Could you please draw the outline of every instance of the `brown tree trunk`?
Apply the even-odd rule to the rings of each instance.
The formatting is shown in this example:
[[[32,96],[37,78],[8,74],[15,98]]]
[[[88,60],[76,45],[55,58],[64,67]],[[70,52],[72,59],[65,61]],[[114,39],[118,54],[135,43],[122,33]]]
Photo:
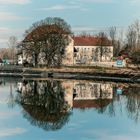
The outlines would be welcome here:
[[[35,56],[34,61],[34,66],[36,67],[38,63],[37,59],[38,61],[38,54],[35,53],[35,54],[34,58]]]

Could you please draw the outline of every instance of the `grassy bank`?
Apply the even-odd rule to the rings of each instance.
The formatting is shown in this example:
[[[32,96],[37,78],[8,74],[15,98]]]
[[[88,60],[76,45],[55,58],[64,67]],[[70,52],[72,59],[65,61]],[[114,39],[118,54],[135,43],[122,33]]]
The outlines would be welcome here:
[[[92,79],[101,80],[105,81],[108,80],[112,81],[113,80],[116,82],[120,81],[121,82],[125,81],[132,82],[140,82],[140,71],[137,69],[119,68],[113,68],[95,67],[80,67],[82,66],[76,67],[70,67],[52,68],[35,68],[25,67],[11,66],[3,67],[5,66],[1,67],[0,68],[0,75],[3,76],[11,76],[30,77],[37,77],[48,78],[48,77],[52,78],[77,79],[83,79],[81,80],[87,79],[85,80]]]
[[[122,68],[114,68],[116,67],[111,68],[103,67],[85,66],[71,66],[67,67],[53,68],[32,68],[33,71],[38,71],[51,72],[70,73],[83,73],[94,74],[98,73],[103,74],[111,74],[126,75],[140,75],[140,70],[138,69]]]

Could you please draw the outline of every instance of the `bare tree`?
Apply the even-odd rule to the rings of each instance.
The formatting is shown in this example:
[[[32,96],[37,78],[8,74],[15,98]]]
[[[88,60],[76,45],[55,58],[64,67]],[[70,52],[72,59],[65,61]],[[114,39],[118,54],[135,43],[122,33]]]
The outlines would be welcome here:
[[[116,45],[116,30],[117,32],[116,27],[110,27],[109,32],[109,36],[110,36],[113,47],[113,55],[116,56],[117,54],[117,49],[118,49]]]
[[[136,49],[131,52],[132,63],[137,65],[138,68],[140,68],[140,49]]]
[[[111,39],[111,40],[113,47],[113,56],[117,57],[119,54],[121,50],[123,42],[122,36],[123,32],[121,31],[122,32],[118,32],[116,27],[114,26],[113,26],[109,28],[109,36]]]
[[[140,23],[137,19],[135,22],[128,27],[128,30],[126,36],[126,40],[129,48],[134,49],[136,49],[140,47]]]
[[[102,61],[102,58],[105,53],[108,53],[108,49],[105,48],[105,46],[111,45],[111,43],[108,38],[106,33],[104,32],[100,32],[97,36],[97,40],[98,38],[97,43],[97,44],[95,45],[100,46],[100,53],[99,51],[100,55],[100,61]]]
[[[16,48],[17,42],[17,38],[15,36],[11,36],[10,38],[9,36],[8,45],[10,49],[11,47],[11,56],[13,63],[15,62]]]
[[[63,19],[59,18],[46,18],[45,20],[41,20],[41,21],[34,24],[33,25],[26,33],[25,39],[23,41],[23,48],[27,51],[33,54],[35,62],[35,66],[37,66],[38,62],[38,57],[40,53],[43,53],[46,61],[46,66],[50,67],[55,66],[60,66],[62,62],[62,58],[64,57],[65,47],[69,44],[71,31],[70,27]]]
[[[115,26],[113,26],[109,28],[109,34],[113,45],[114,45],[116,40],[116,36],[117,30]]]
[[[132,25],[128,27],[127,36],[126,34],[127,43],[129,48],[135,48],[136,46],[136,41],[137,35],[135,29],[133,25]]]
[[[140,56],[139,58],[140,50],[140,23],[137,19],[133,24],[128,27],[128,32],[127,30],[126,39],[127,47],[126,49],[128,53],[129,51],[129,55],[132,57],[132,61],[137,64],[140,64]]]

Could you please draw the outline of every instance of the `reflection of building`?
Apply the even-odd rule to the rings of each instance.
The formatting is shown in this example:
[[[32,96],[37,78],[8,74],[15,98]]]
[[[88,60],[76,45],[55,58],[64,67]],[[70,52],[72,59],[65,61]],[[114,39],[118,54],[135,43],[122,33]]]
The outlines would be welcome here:
[[[110,103],[111,99],[113,99],[113,85],[108,83],[102,83],[86,82],[75,82],[74,85],[74,92],[73,96],[74,94],[73,107],[76,108],[100,108],[106,106]],[[99,101],[100,99],[100,103]]]
[[[18,97],[16,101],[22,106],[23,110],[23,116],[30,121],[32,125],[38,126],[46,130],[54,130],[62,128],[69,120],[69,118],[72,112],[71,108],[76,108],[80,109],[93,108],[100,113],[105,113],[111,115],[109,116],[114,116],[118,111],[118,107],[120,107],[123,109],[122,106],[119,106],[118,103],[121,102],[124,104],[125,112],[127,112],[129,117],[137,122],[139,120],[140,102],[140,89],[139,85],[136,86],[135,84],[130,86],[126,84],[122,84],[101,83],[82,81],[68,81],[66,80],[61,82],[51,80],[53,81],[31,81],[29,82],[25,81],[22,83],[18,84],[19,88],[17,89],[22,93],[17,96]],[[122,90],[122,94],[116,92],[118,88]]]
[[[112,95],[113,89],[112,91],[112,86],[111,84],[95,83],[75,83],[74,87],[74,91],[76,95],[74,99],[77,100],[84,100],[86,99],[91,100],[96,99],[94,100],[99,99],[112,99]]]
[[[18,88],[17,90],[19,93],[16,99],[17,103],[20,104],[23,109],[23,116],[29,120],[33,125],[37,125],[45,130],[56,130],[62,128],[69,120],[69,118],[71,114],[72,108],[78,108],[82,109],[87,108],[96,108],[101,109],[105,107],[110,103],[112,98],[113,98],[113,87],[111,84],[105,83],[104,84],[91,82],[68,81],[61,81],[63,82],[57,81],[50,80],[46,81],[23,81],[22,83],[18,83]]]
[[[69,106],[71,109],[73,106],[73,82],[65,81],[60,83],[62,84],[62,87],[63,88],[65,93],[64,97],[65,101]]]
[[[62,81],[61,84],[64,95],[62,100],[64,100],[66,106],[68,111],[70,108],[78,107],[78,103],[80,107],[81,103],[82,103],[83,107],[96,107],[96,105],[94,105],[94,101],[101,100],[111,100],[113,97],[113,85],[109,83],[103,83],[85,82],[81,82],[75,81],[77,82],[67,81]],[[59,88],[58,85],[55,84],[55,82],[50,83],[50,86],[52,87],[49,87],[48,83],[44,81],[36,82],[26,82],[17,84],[19,85],[18,89],[22,94],[24,96],[33,92],[37,92],[38,96],[43,97],[41,96],[47,94],[47,90],[49,93],[49,89],[46,88],[53,88],[53,92],[56,94],[55,97],[57,97],[57,91],[58,93]],[[41,104],[40,102],[39,104]]]
[[[110,100],[113,99],[113,85],[109,83],[103,83],[85,82],[77,82],[66,81],[62,82],[62,87],[64,88],[65,94],[65,100],[71,107],[76,108],[83,108],[100,107],[99,103],[98,105],[98,100],[102,100],[102,102],[104,105],[105,107],[109,102],[110,104]]]

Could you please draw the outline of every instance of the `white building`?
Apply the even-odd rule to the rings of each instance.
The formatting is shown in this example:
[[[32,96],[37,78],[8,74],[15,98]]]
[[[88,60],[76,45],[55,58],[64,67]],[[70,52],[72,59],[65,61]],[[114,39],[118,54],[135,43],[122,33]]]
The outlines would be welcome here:
[[[70,66],[75,65],[90,65],[88,66],[97,65],[108,65],[112,66],[111,58],[113,57],[113,47],[108,39],[104,44],[100,44],[99,46],[98,40],[99,42],[99,38],[92,36],[77,36],[71,38],[71,41],[68,46],[66,46],[64,57],[62,63],[62,65]],[[24,50],[23,49],[22,54],[23,55],[19,54],[18,59],[18,64],[22,64],[25,59],[28,63],[34,63],[33,58],[33,54],[29,54]],[[42,53],[41,52],[38,56],[38,64],[45,65],[45,60]]]

